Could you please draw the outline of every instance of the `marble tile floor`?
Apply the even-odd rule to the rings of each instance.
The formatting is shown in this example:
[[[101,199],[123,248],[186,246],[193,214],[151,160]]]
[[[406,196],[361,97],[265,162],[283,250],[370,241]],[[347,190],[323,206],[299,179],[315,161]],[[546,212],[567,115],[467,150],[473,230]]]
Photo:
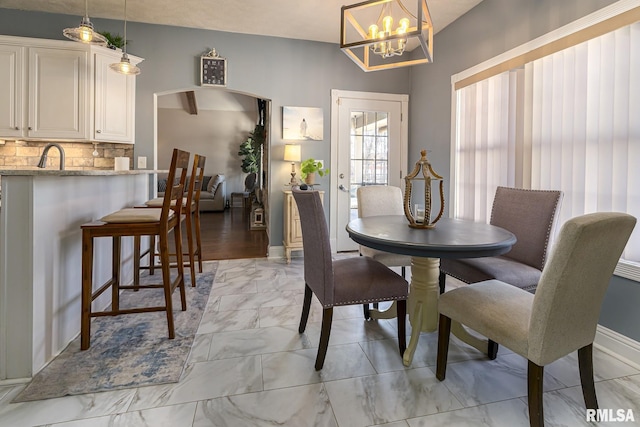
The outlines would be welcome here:
[[[67,427],[146,426],[196,427],[213,426],[379,426],[396,427],[460,426],[528,426],[526,375],[526,360],[501,347],[497,360],[491,362],[481,354],[452,338],[447,379],[440,383],[435,377],[437,333],[422,334],[412,367],[404,368],[397,350],[395,320],[363,321],[361,307],[341,307],[335,309],[330,345],[323,371],[317,372],[313,369],[320,330],[321,309],[316,300],[312,309],[306,333],[297,332],[304,288],[302,260],[297,258],[289,266],[281,260],[253,259],[219,261],[217,276],[185,370],[179,383],[13,404],[9,402],[25,385],[0,385],[0,427],[43,426]],[[573,354],[546,367],[544,400],[546,426],[574,426],[607,425],[586,422],[576,358]],[[636,422],[610,424],[640,427],[640,370],[625,364],[597,349],[593,355],[600,408],[632,410]]]

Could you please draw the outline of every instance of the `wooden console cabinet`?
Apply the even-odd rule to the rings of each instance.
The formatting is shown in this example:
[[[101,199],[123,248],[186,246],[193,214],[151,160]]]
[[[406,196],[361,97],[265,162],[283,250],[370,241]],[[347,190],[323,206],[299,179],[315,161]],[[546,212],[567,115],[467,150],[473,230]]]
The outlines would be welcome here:
[[[283,232],[284,238],[283,242],[287,263],[291,263],[291,250],[302,250],[303,246],[302,231],[298,209],[291,190],[284,190],[284,210],[283,208],[284,217]],[[319,191],[321,200],[323,200],[324,191]]]

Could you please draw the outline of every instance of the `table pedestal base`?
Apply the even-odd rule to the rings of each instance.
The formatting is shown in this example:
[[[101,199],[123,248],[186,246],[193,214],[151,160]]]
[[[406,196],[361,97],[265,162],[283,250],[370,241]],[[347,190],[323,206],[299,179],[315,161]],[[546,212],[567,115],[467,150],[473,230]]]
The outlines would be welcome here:
[[[437,258],[432,258],[412,257],[412,276],[408,301],[408,308],[409,318],[412,328],[411,338],[403,357],[403,364],[408,367],[411,363],[418,343],[420,332],[432,332],[437,330],[438,315],[437,306],[439,291],[438,276],[439,278],[439,266],[440,260]]]
[[[373,308],[370,308],[370,317],[377,320],[380,319],[392,319],[397,317],[397,301],[393,301],[391,306],[390,306],[385,310],[381,310]]]
[[[410,366],[416,349],[421,332],[433,332],[437,330],[438,320],[438,314],[437,303],[439,295],[439,258],[412,257],[412,276],[408,300],[408,310],[409,318],[412,328],[411,338],[403,357],[403,366]],[[458,322],[452,322],[451,332],[459,339],[486,354],[488,353],[488,341],[480,339],[472,335]]]
[[[403,366],[410,366],[416,349],[421,332],[433,332],[437,330],[438,318],[437,302],[439,295],[439,269],[440,259],[434,258],[412,257],[412,276],[408,300],[408,312],[412,330],[410,340],[403,356]],[[469,333],[459,322],[452,321],[451,333],[464,342],[488,355],[488,341],[479,338]],[[372,319],[391,319],[397,317],[396,301],[385,311],[370,309],[370,315]]]

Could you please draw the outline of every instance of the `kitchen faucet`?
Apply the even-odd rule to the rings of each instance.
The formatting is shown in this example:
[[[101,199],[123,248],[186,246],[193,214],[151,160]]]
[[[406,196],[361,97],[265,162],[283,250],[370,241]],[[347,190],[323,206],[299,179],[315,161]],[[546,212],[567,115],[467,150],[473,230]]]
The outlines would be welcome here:
[[[45,147],[37,167],[42,168],[46,167],[47,156],[48,152],[51,147],[55,147],[59,150],[60,154],[60,170],[65,170],[65,153],[63,147],[56,143],[48,143]]]

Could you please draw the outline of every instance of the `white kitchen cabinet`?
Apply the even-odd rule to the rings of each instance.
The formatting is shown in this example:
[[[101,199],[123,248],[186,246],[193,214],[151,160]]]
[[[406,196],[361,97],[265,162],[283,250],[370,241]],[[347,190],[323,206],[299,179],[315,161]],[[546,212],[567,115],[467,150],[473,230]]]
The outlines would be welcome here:
[[[89,91],[88,86],[88,71],[87,62],[88,52],[81,50],[29,47],[28,121],[25,136],[31,138],[72,139],[87,139],[89,126],[87,113],[87,107]]]
[[[110,69],[108,65],[120,61],[121,53],[103,47],[63,41],[4,36],[0,36],[0,139],[87,141],[133,143],[135,130],[135,76],[124,76]],[[130,55],[131,63],[138,64],[142,59]]]
[[[24,49],[23,47],[12,45],[0,45],[0,135],[7,137],[23,137],[23,132],[22,127],[24,122],[23,99]]]
[[[131,75],[127,76],[116,72],[109,68],[110,64],[120,61],[121,53],[112,51],[112,53],[106,52],[94,52],[95,92],[94,103],[94,122],[93,139],[97,141],[133,143],[134,139],[135,93],[135,76]]]
[[[284,215],[283,232],[284,238],[283,242],[285,253],[286,262],[291,263],[291,250],[302,250],[303,246],[302,231],[298,209],[292,193],[290,190],[284,190],[284,207],[283,211]],[[323,201],[324,191],[319,191],[321,201]]]

